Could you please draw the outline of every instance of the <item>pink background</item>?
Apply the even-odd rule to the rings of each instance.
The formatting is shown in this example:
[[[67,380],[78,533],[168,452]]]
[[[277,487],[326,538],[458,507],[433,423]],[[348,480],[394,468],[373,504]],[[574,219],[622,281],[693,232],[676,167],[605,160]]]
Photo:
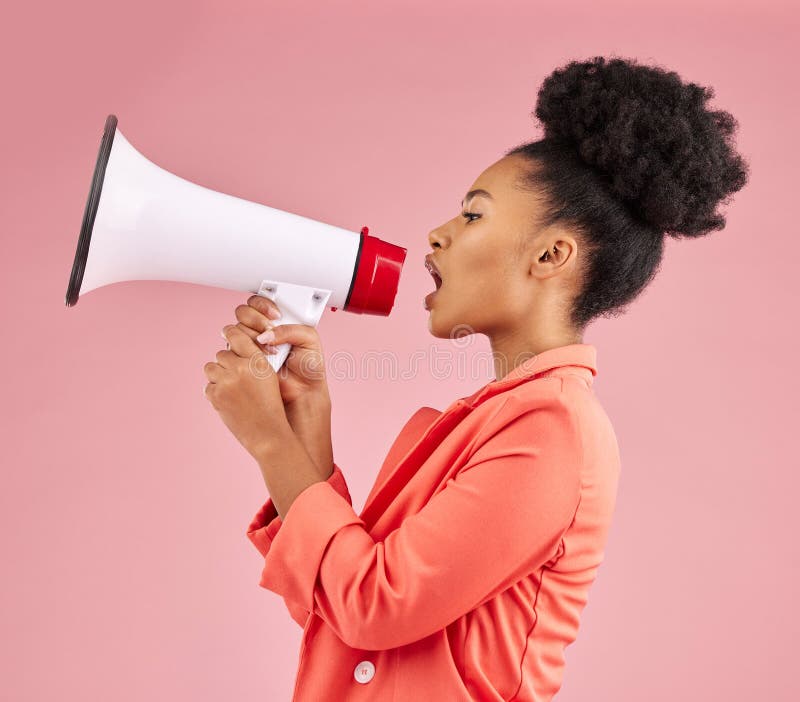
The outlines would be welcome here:
[[[786,3],[743,2],[603,3],[465,2],[79,2],[17,5],[4,13],[0,51],[2,78],[2,290],[3,448],[0,697],[6,700],[289,700],[302,635],[277,596],[258,587],[261,559],[244,535],[247,523],[268,494],[256,466],[203,397],[203,366],[221,346],[219,331],[247,295],[198,285],[129,281],[94,291],[67,310],[64,294],[105,117],[114,112],[127,139],[151,161],[195,183],[356,231],[368,224],[371,233],[409,248],[393,315],[387,318],[326,312],[319,326],[327,355],[392,351],[407,377],[382,377],[375,369],[352,378],[332,377],[334,448],[360,510],[389,445],[409,415],[422,404],[441,408],[489,381],[490,373],[434,375],[430,353],[453,351],[453,343],[429,337],[422,298],[433,286],[422,264],[429,230],[453,216],[472,181],[508,147],[540,135],[530,115],[542,78],[569,60],[612,53],[662,65],[716,89],[714,103],[740,120],[738,146],[751,163],[751,182],[726,209],[728,227],[699,241],[668,242],[662,271],[624,317],[593,323],[583,340],[598,347],[596,389],[615,425],[624,463],[617,512],[606,554],[576,641],[569,649],[560,701],[797,700],[798,574],[797,461],[790,443],[798,428],[796,162],[798,13]],[[458,352],[469,357],[489,350],[482,336]],[[415,373],[408,370],[414,353],[426,354]]]

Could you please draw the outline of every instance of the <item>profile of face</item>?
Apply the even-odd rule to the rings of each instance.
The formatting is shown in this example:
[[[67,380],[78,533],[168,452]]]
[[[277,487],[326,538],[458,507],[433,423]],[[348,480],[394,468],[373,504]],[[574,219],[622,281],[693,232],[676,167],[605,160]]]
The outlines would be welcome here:
[[[485,333],[494,341],[533,333],[541,336],[542,327],[553,326],[576,284],[577,241],[568,230],[556,226],[536,231],[537,212],[541,204],[535,193],[520,187],[524,175],[530,168],[529,162],[519,155],[509,155],[492,164],[477,177],[464,200],[459,214],[430,232],[429,242],[433,250],[426,258],[434,263],[441,276],[441,284],[434,278],[437,289],[425,298],[429,331],[438,338],[455,338],[472,333]]]

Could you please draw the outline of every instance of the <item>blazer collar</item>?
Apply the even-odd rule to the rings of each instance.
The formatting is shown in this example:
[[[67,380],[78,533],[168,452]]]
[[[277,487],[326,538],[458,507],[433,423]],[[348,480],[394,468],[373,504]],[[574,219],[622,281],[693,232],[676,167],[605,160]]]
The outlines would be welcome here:
[[[581,376],[591,385],[593,377],[597,375],[596,348],[593,344],[582,344],[565,345],[548,349],[526,359],[517,365],[502,378],[488,383],[471,395],[461,400],[469,405],[473,405],[489,396],[508,390],[513,387],[548,371],[565,366],[571,366],[571,371]]]
[[[489,382],[470,396],[458,399],[443,411],[428,406],[422,407],[409,419],[400,435],[392,446],[379,474],[379,479],[368,496],[360,516],[371,533],[378,520],[387,519],[386,513],[395,507],[387,507],[443,439],[460,421],[485,399],[558,368],[568,368],[568,372],[583,377],[591,386],[592,378],[597,374],[595,346],[588,344],[572,344],[549,349],[527,359],[516,366],[500,380]]]

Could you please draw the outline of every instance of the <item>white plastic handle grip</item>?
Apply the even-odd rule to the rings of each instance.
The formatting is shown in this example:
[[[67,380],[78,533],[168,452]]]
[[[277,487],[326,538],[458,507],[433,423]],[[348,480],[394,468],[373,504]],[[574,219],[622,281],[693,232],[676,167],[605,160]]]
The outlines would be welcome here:
[[[274,301],[281,312],[281,318],[277,320],[275,326],[286,324],[304,324],[316,327],[332,293],[330,290],[299,285],[282,281],[270,280],[263,280],[257,293]],[[291,343],[276,344],[277,353],[264,355],[277,373],[288,356],[291,349]]]

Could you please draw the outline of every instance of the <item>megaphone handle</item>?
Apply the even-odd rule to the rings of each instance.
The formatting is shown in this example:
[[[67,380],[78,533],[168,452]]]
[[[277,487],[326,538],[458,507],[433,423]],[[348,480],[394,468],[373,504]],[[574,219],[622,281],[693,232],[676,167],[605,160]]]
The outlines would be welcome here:
[[[257,293],[274,301],[281,312],[280,324],[304,324],[316,327],[332,292],[331,290],[303,286],[283,281],[264,280]],[[291,344],[283,343],[275,346],[276,353],[264,354],[270,364],[277,373],[287,358],[291,349]]]

